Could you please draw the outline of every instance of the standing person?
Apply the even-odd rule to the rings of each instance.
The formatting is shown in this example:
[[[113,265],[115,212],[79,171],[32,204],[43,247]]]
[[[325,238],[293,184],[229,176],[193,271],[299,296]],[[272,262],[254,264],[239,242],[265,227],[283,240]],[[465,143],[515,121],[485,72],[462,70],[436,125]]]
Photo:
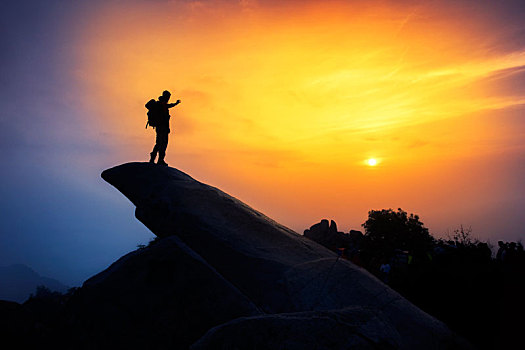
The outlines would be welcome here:
[[[168,136],[170,132],[169,122],[170,118],[169,109],[177,105],[182,101],[178,100],[174,103],[168,103],[172,93],[166,90],[159,97],[157,102],[158,106],[158,116],[157,125],[155,126],[156,136],[156,143],[153,150],[150,154],[150,163],[154,163],[158,152],[159,157],[157,164],[167,166],[168,164],[164,160],[165,156],[165,152],[168,144]]]
[[[389,277],[391,269],[391,267],[389,263],[385,260],[381,266],[380,267],[381,278],[384,283],[388,284],[389,282]]]

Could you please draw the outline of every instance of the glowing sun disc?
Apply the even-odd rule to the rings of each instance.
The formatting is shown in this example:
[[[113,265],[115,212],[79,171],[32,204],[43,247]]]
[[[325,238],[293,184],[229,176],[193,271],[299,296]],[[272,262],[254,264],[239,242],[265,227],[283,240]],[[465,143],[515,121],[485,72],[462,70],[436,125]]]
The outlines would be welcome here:
[[[371,166],[375,166],[379,163],[378,162],[376,159],[372,158],[366,160],[367,165]]]

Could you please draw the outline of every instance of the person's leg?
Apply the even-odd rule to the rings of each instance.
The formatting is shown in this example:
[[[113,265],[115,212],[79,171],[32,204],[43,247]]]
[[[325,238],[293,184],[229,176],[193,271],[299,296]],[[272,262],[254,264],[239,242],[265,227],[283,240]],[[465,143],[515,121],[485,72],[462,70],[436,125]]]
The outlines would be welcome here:
[[[168,143],[168,134],[167,132],[165,133],[160,133],[158,134],[160,139],[159,138],[158,147],[158,151],[159,155],[158,164],[166,164],[164,160],[167,147]]]
[[[150,163],[154,163],[156,157],[158,152],[159,152],[159,148],[160,140],[159,134],[160,133],[156,132],[156,142],[152,151],[150,154]]]

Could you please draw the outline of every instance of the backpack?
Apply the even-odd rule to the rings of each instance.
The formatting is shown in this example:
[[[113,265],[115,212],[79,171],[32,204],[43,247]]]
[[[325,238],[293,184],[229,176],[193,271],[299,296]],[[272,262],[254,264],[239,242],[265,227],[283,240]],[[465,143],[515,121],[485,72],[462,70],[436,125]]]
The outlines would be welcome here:
[[[161,112],[159,103],[156,100],[152,99],[145,104],[145,106],[148,111],[147,113],[148,119],[146,126],[156,127],[158,125],[160,117]]]

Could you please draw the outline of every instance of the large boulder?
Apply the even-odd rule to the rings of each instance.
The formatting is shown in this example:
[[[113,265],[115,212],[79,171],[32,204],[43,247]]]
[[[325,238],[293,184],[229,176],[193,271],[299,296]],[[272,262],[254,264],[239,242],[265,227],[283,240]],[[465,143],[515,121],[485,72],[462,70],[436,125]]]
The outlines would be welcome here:
[[[383,315],[364,308],[346,308],[341,310],[327,311],[304,312],[287,314],[278,314],[248,317],[237,319],[212,329],[193,346],[191,350],[218,349],[272,349],[305,350],[309,349],[324,350],[367,349],[371,350],[400,348],[403,343],[402,338],[389,321],[381,318]]]
[[[328,258],[335,259],[336,255],[323,247],[281,225],[243,203],[216,188],[199,182],[176,169],[144,163],[129,163],[102,172],[102,177],[118,189],[136,205],[136,217],[159,237],[176,235],[263,310],[269,313],[299,311],[292,307],[293,295],[287,291],[283,274],[292,267],[309,261]]]
[[[103,319],[109,325],[114,320],[121,321],[121,332],[148,338],[147,332],[140,333],[140,328],[149,324],[173,344],[182,339],[181,347],[187,345],[207,328],[215,327],[194,347],[215,349],[218,344],[227,344],[220,348],[250,348],[262,335],[266,337],[257,348],[301,348],[326,348],[323,333],[334,339],[335,348],[364,344],[372,346],[406,349],[437,348],[468,348],[468,344],[456,336],[442,323],[419,309],[366,271],[338,257],[335,253],[279,224],[233,197],[215,188],[197,181],[177,169],[146,163],[128,163],[102,172],[102,177],[120,191],[136,205],[136,217],[162,239],[158,250],[153,246],[125,257],[101,274],[86,282],[82,289],[84,305],[102,304],[88,319]],[[177,332],[175,319],[197,314],[211,315],[217,307],[221,316],[206,324],[202,318],[188,323],[184,331],[192,333],[193,337],[165,336],[171,332]],[[137,307],[153,311],[138,325],[133,321],[143,319],[144,313],[134,311]],[[214,295],[220,295],[213,303],[208,301]],[[185,256],[182,260],[173,260],[176,256]],[[198,290],[206,285],[207,293]],[[304,337],[303,341],[296,342],[296,337]],[[162,313],[163,306],[170,310]],[[189,265],[192,274],[186,273]]]
[[[147,247],[128,254],[121,258],[104,271],[87,280],[68,304],[68,312],[72,317],[70,326],[74,331],[73,339],[80,340],[83,349],[101,348],[162,349],[186,348],[206,333],[208,329],[242,316],[250,316],[262,314],[257,307],[244,295],[176,237],[172,236],[154,242]]]
[[[359,249],[363,236],[363,235],[360,231],[352,230],[347,234],[346,233],[337,231],[337,226],[335,221],[331,220],[330,223],[325,218],[318,223],[313,225],[304,231],[304,236],[334,251],[340,248],[346,248],[354,250]]]

